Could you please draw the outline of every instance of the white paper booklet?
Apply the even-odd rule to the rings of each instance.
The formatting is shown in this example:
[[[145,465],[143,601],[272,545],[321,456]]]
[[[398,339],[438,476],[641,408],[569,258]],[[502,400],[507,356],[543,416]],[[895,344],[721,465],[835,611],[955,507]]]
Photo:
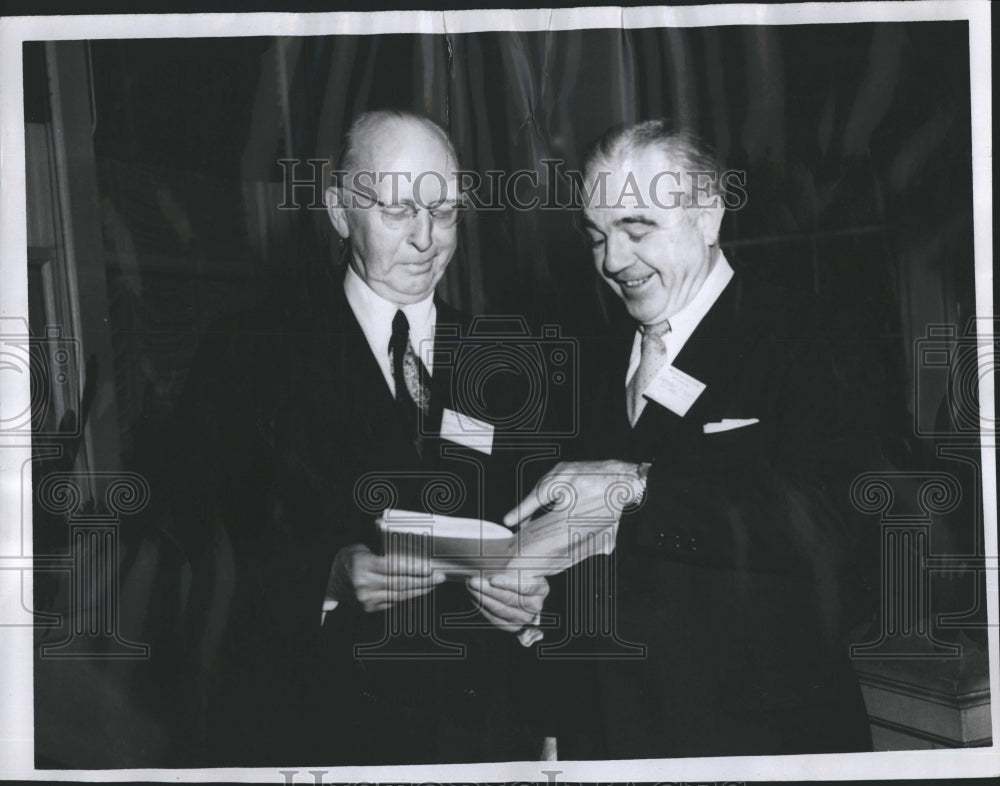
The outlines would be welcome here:
[[[384,551],[391,559],[429,559],[434,567],[455,578],[489,572],[507,572],[515,570],[536,575],[554,575],[591,556],[613,553],[617,522],[598,518],[567,518],[562,511],[553,511],[537,516],[513,530],[490,521],[391,509],[387,509],[377,521]]]

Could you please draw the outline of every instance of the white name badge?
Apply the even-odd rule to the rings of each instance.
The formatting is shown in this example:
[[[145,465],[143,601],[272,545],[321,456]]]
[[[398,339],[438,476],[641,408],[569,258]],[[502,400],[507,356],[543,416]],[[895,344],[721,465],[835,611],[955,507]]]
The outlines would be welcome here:
[[[694,402],[706,388],[705,384],[673,366],[668,364],[663,367],[646,388],[643,395],[682,417],[686,414]]]
[[[491,455],[494,435],[494,426],[470,416],[445,408],[442,415],[440,434],[442,438],[461,445],[475,449],[487,455]]]

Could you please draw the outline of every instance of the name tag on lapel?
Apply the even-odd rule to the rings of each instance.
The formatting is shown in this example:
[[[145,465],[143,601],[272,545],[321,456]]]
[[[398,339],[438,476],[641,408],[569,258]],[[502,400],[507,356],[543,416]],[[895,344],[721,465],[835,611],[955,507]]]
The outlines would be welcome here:
[[[673,366],[668,364],[664,366],[649,384],[644,392],[644,396],[662,405],[679,416],[683,417],[707,386],[698,380]]]
[[[460,445],[472,448],[487,455],[492,455],[494,428],[491,424],[444,407],[441,422],[440,437]]]

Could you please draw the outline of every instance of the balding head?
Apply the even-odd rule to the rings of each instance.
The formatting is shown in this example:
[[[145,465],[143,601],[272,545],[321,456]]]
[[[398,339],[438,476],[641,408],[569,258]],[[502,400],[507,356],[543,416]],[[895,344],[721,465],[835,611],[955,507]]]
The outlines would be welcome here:
[[[406,111],[378,110],[359,116],[348,132],[340,168],[340,181],[326,191],[329,218],[339,235],[350,240],[350,265],[375,293],[401,306],[430,297],[455,251],[457,240],[453,206],[458,202],[458,164],[454,149],[443,130],[429,119]]]
[[[345,134],[345,142],[338,171],[346,174],[349,178],[358,172],[375,170],[374,160],[379,151],[386,151],[400,138],[412,133],[426,137],[427,141],[437,141],[447,150],[457,169],[457,155],[451,142],[444,130],[427,117],[405,110],[382,109],[367,112],[357,117]]]

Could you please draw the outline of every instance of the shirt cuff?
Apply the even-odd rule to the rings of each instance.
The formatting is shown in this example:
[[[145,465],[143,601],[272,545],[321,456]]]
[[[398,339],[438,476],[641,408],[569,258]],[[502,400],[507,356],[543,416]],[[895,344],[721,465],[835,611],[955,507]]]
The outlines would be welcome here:
[[[321,618],[321,626],[324,624],[327,614],[338,607],[339,601],[330,599],[325,599],[322,605]]]

